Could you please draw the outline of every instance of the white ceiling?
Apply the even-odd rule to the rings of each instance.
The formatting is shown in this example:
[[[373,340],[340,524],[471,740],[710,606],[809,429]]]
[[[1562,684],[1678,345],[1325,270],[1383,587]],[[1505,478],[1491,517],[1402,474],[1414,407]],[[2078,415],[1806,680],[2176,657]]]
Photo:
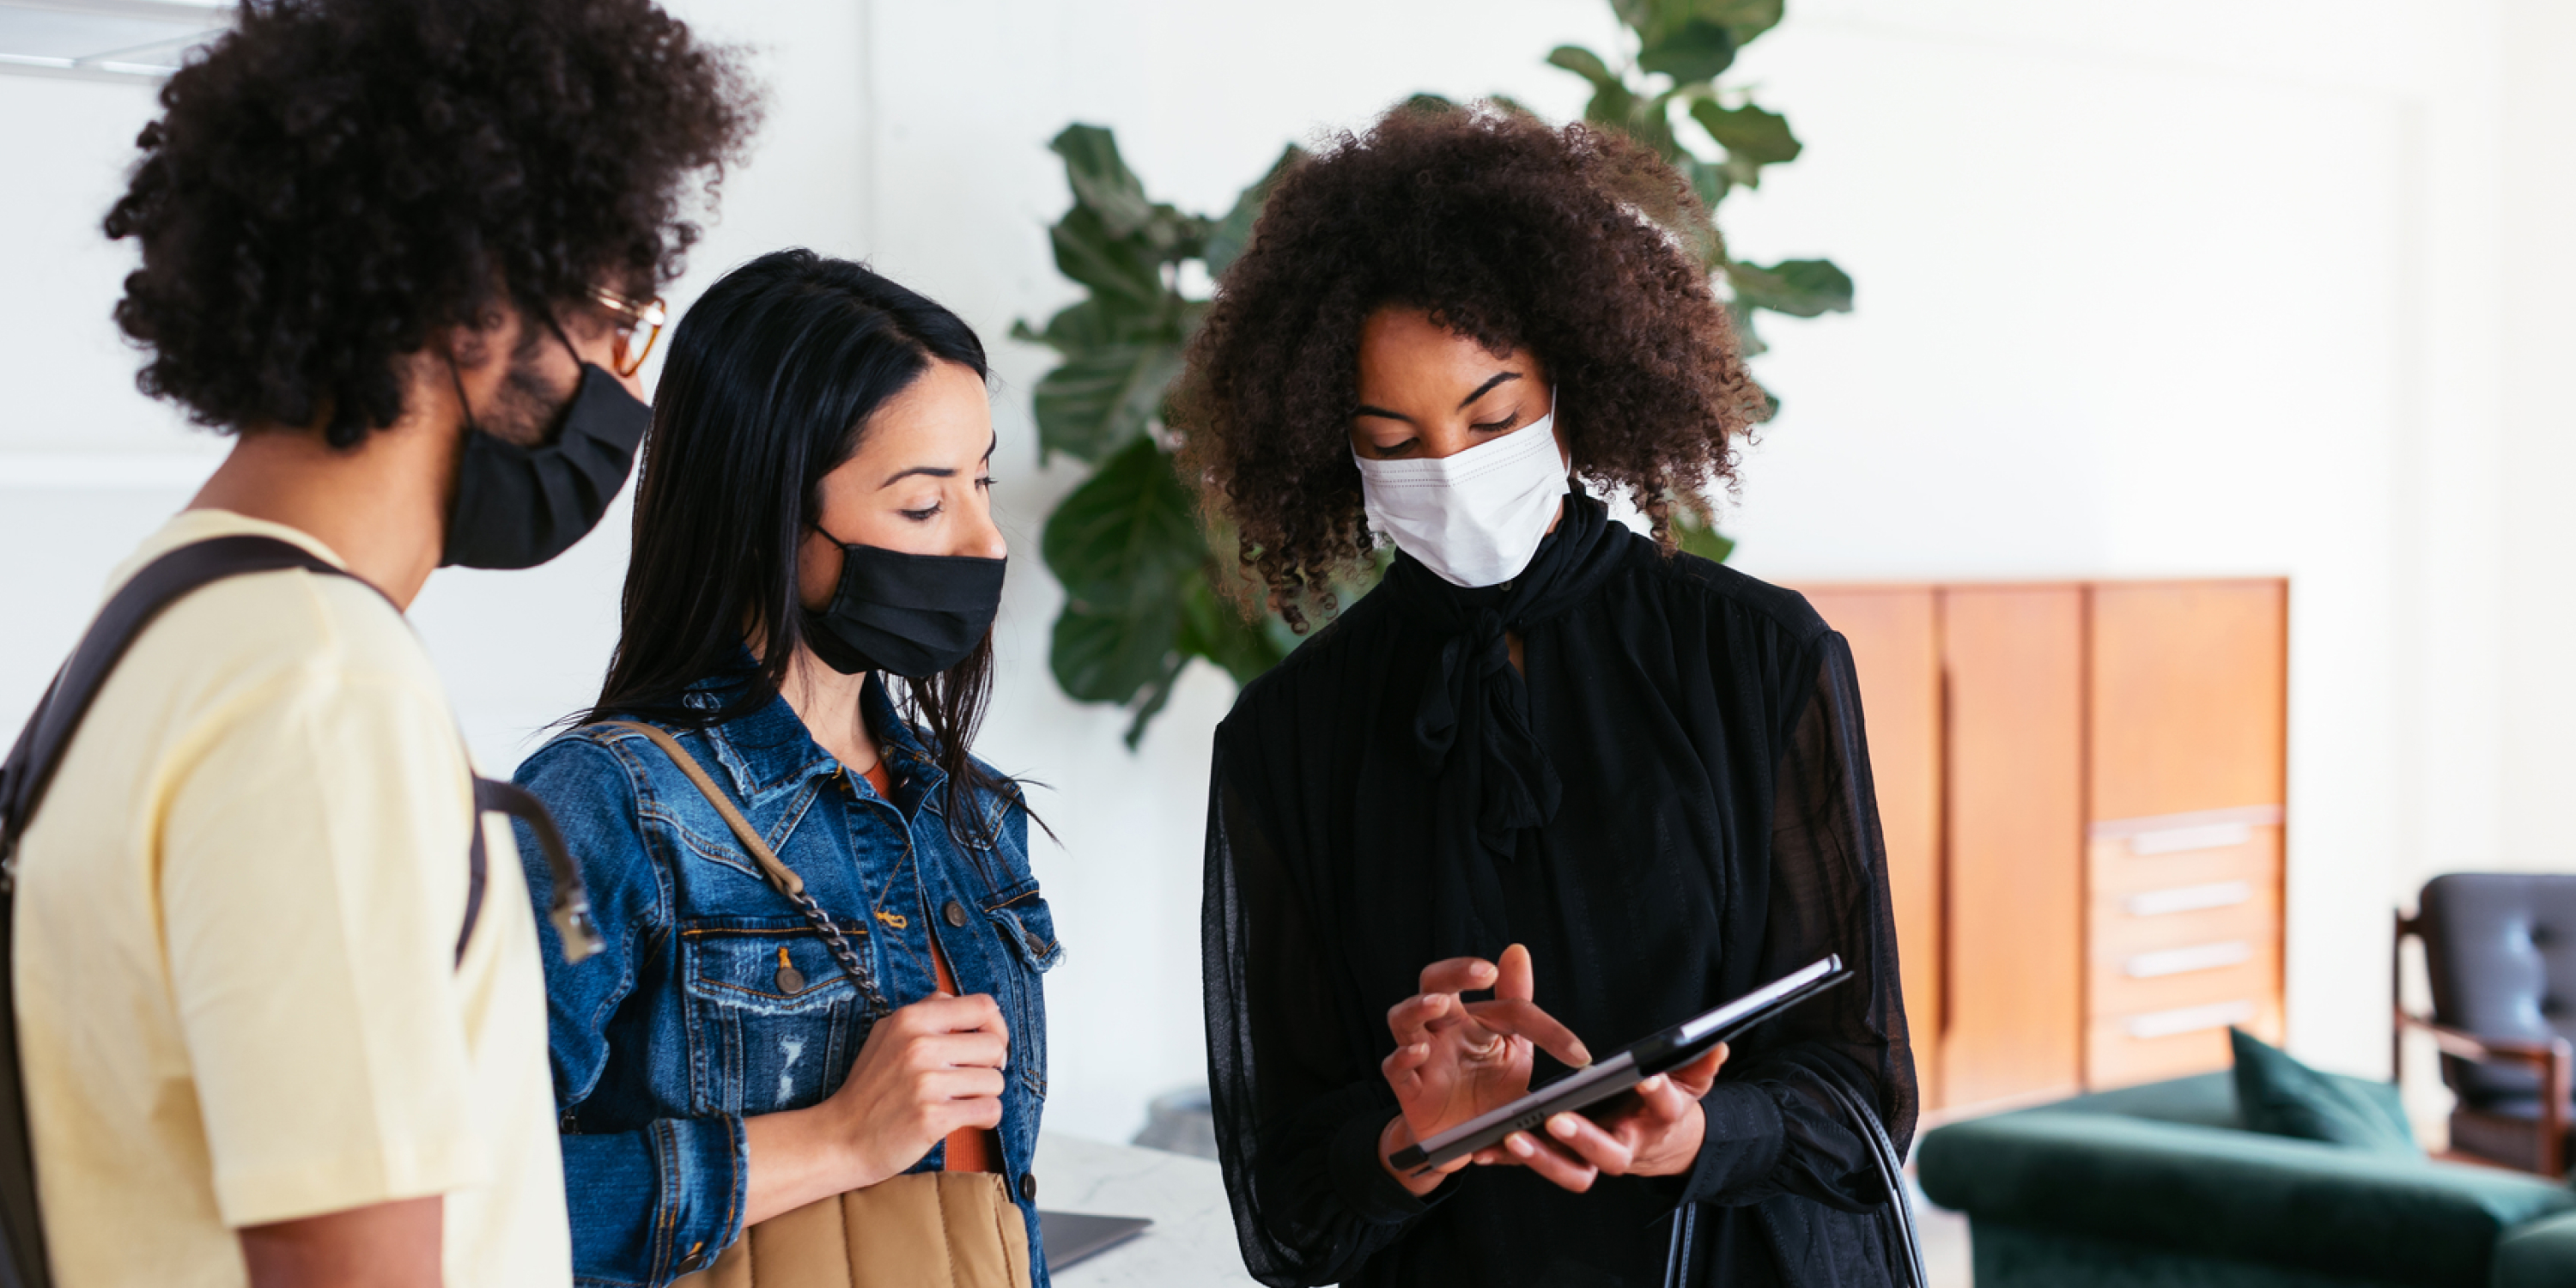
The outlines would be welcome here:
[[[0,72],[124,79],[165,77],[176,70],[186,52],[220,34],[228,24],[232,7],[228,0],[200,3],[195,0],[0,0]]]

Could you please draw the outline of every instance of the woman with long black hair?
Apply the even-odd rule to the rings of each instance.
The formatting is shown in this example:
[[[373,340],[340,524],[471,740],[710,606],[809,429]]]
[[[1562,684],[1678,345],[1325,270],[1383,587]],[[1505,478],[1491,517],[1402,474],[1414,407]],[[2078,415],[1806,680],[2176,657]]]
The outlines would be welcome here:
[[[954,313],[862,266],[798,250],[762,256],[718,281],[678,326],[644,446],[620,641],[593,710],[523,764],[517,779],[547,804],[582,862],[606,951],[575,965],[549,961],[550,1028],[577,1278],[583,1284],[658,1285],[713,1264],[753,1224],[911,1172],[993,1172],[1026,1226],[1029,1273],[1045,1284],[1029,1173],[1046,1079],[1041,976],[1061,955],[1026,853],[1027,813],[1016,785],[969,754],[993,674],[991,637],[1007,553],[988,506],[993,435],[981,342]]]
[[[1219,1145],[1247,1265],[1270,1285],[1886,1285],[1901,1238],[1871,1136],[1910,1137],[1916,1098],[1852,655],[1799,596],[1675,550],[1671,512],[1733,476],[1736,441],[1765,408],[1703,269],[1667,229],[1705,221],[1687,186],[1653,155],[1613,134],[1508,112],[1406,108],[1283,175],[1193,344],[1177,422],[1209,507],[1237,533],[1249,589],[1298,623],[1391,542],[1384,581],[1243,692],[1215,738],[1204,906],[1208,1036]],[[1455,1166],[1425,1172],[1396,1162],[1407,1147],[1510,1101],[1543,1076],[1673,1025],[1832,953],[1855,977],[1598,1114],[1563,1114]],[[1624,493],[1650,521],[1651,536],[1617,523],[1576,479]]]

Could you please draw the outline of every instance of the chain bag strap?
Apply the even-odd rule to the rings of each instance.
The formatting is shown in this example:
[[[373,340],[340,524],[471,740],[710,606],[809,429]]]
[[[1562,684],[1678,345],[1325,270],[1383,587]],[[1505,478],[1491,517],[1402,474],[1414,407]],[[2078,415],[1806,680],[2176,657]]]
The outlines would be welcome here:
[[[689,1288],[763,1288],[1028,1288],[1032,1282],[1027,1225],[999,1174],[974,1172],[906,1173],[802,1207],[749,1227],[711,1264],[693,1254],[688,1268],[707,1267],[676,1282]],[[863,992],[874,1015],[889,1011],[872,975],[835,921],[806,890],[802,878],[781,860],[704,768],[668,731],[638,721],[608,721],[599,726],[641,734],[661,750],[714,807],[773,888],[796,905]]]

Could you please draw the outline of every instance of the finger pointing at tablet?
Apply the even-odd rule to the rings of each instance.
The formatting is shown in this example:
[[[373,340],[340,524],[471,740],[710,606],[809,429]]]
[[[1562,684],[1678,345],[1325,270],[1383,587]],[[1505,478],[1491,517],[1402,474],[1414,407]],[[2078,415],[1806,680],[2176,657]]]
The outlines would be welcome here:
[[[1382,1073],[1397,1096],[1399,1113],[1380,1134],[1381,1165],[1396,1151],[1527,1093],[1535,1051],[1542,1048],[1567,1065],[1588,1065],[1590,1053],[1571,1031],[1535,1004],[1531,959],[1525,947],[1513,944],[1494,963],[1475,958],[1450,958],[1425,967],[1419,977],[1420,992],[1394,1005],[1387,1016],[1395,1047],[1382,1063]],[[1416,1194],[1425,1194],[1472,1159],[1462,1157],[1414,1176],[1387,1169]],[[1491,1000],[1464,1002],[1461,993],[1493,989]]]

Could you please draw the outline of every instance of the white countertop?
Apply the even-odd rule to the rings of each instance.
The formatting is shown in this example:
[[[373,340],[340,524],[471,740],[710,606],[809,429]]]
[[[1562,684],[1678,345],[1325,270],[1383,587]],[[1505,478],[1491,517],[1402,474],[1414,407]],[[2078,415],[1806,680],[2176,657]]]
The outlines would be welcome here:
[[[1135,1238],[1053,1276],[1057,1288],[1198,1288],[1204,1286],[1258,1288],[1244,1268],[1218,1166],[1213,1161],[1151,1149],[1106,1143],[1042,1132],[1035,1157],[1039,1206],[1048,1210],[1150,1218],[1154,1224]]]

